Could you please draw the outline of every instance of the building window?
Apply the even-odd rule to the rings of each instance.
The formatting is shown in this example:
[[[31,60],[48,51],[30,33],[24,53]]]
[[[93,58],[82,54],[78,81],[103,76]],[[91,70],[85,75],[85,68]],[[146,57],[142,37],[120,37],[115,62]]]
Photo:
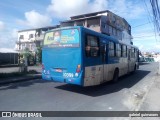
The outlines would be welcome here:
[[[106,29],[107,27],[106,23],[102,22],[101,25],[102,28]]]
[[[25,48],[25,44],[22,44],[22,47],[21,47],[23,51]]]
[[[112,35],[112,28],[113,27],[109,26],[109,34]]]
[[[91,19],[87,20],[87,27],[92,28],[101,26],[100,25],[100,20],[98,19]]]
[[[111,57],[115,57],[115,43],[113,42],[109,42],[109,56]]]
[[[20,35],[19,39],[24,39],[24,35]]]
[[[78,26],[84,26],[84,21],[76,21],[75,25]]]
[[[117,31],[117,35],[119,40],[122,40],[122,32],[118,30]]]
[[[86,46],[85,49],[87,58],[88,57],[95,57],[99,56],[99,41],[98,37],[90,35],[87,35],[86,40]]]
[[[65,27],[70,26],[74,26],[74,22],[68,22],[64,23],[66,22],[60,24],[62,25],[60,26]]]
[[[30,49],[28,48],[30,48],[28,43],[27,45],[26,43],[26,48]]]
[[[32,38],[33,38],[33,34],[29,34],[29,39]]]
[[[20,47],[17,49],[21,50],[21,45],[19,43],[18,47]]]
[[[113,35],[116,36],[116,30],[117,29],[113,28]]]

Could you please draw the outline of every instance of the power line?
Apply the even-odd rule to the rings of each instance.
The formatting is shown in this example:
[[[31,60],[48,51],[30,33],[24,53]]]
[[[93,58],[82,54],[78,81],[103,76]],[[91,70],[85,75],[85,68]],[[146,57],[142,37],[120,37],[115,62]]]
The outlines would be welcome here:
[[[134,37],[133,35],[133,39],[136,38],[143,38],[150,37],[154,37],[154,35],[149,35],[151,36],[136,36]],[[130,37],[126,37],[123,39],[130,39]]]
[[[132,37],[135,38],[142,38],[149,37],[153,37],[155,35],[152,35],[148,36],[142,36]]]
[[[159,23],[160,17],[160,12],[158,4],[158,1],[156,0],[150,0],[150,3],[152,7],[153,16],[154,20],[153,18],[154,22],[155,28],[157,28],[157,31],[160,32],[160,21]]]
[[[136,28],[136,27],[140,27],[144,25],[151,23],[151,22],[148,22],[143,24],[140,24],[140,25],[135,26],[131,28]],[[153,22],[153,21],[152,21]]]
[[[148,21],[151,22],[151,21],[154,22],[152,19],[152,18],[149,11],[146,3],[145,0],[143,0],[144,4],[146,8],[145,10],[147,10],[148,14],[149,18],[148,16]],[[157,42],[157,36],[155,28],[155,24],[152,25],[154,25],[153,30],[155,34],[155,38]]]
[[[140,27],[147,24],[152,23],[155,21],[150,21],[143,24],[140,24],[136,26],[131,27],[133,28]],[[156,20],[159,21],[160,21],[160,20]]]

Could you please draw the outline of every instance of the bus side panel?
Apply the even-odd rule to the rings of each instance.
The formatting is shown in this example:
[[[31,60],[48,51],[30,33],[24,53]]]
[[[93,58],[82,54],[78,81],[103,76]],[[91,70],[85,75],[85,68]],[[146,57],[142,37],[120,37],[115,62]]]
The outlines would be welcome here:
[[[84,86],[90,86],[97,85],[101,84],[101,80],[103,79],[103,65],[96,65],[92,66],[86,66],[85,69]]]

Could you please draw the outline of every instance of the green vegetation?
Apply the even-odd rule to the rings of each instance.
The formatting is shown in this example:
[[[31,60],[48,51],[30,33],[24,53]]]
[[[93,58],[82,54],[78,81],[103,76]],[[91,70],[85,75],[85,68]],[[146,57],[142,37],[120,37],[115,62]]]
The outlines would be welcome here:
[[[20,63],[23,64],[25,63],[28,67],[28,63],[30,66],[30,64],[34,64],[34,55],[30,50],[29,52],[29,48],[25,48],[25,49],[20,55]]]
[[[38,63],[42,63],[42,47],[37,47],[37,53],[36,51],[37,57],[37,61]]]

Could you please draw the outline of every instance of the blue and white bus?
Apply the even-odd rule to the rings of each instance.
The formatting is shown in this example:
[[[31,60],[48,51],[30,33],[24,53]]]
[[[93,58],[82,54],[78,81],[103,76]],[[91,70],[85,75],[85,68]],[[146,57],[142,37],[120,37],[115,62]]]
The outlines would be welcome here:
[[[105,82],[112,80],[116,82],[120,76],[133,72],[138,68],[138,48],[132,45],[126,44],[121,42],[114,38],[104,34],[102,34],[86,28],[77,26],[72,26],[74,27],[59,28],[46,32],[44,39],[44,44],[42,52],[42,79],[47,80],[66,83],[79,85],[82,86],[89,86],[98,85]]]

